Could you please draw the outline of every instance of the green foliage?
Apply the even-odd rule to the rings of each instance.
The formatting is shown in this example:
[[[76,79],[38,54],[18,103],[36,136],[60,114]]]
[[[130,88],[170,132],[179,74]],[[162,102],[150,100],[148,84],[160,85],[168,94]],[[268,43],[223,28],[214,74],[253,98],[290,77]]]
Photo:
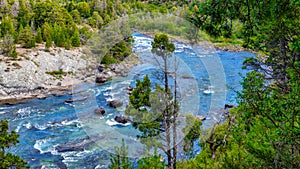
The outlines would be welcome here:
[[[1,37],[3,37],[8,34],[13,35],[15,32],[15,28],[13,22],[13,20],[9,17],[7,16],[3,18],[2,21],[1,26],[0,24],[1,32]]]
[[[18,58],[17,57],[17,54],[15,44],[14,46],[14,41],[11,35],[7,34],[3,39],[2,43],[1,44],[1,52],[4,56],[11,57],[14,59]]]
[[[55,23],[52,30],[51,35],[56,46],[60,47],[64,47],[66,43],[67,37],[65,36],[69,36],[67,34],[67,31],[65,25],[59,25]]]
[[[24,168],[28,168],[30,167],[26,166],[26,162],[18,156],[16,155],[14,155],[8,152],[5,151],[12,146],[17,144],[19,142],[18,139],[19,135],[14,131],[8,132],[9,128],[8,127],[8,121],[6,120],[1,120],[0,123],[0,164],[0,168],[18,168],[16,169]]]
[[[29,25],[27,25],[24,30],[22,26],[20,26],[19,33],[19,43],[23,46],[21,47],[30,48],[35,47],[35,38]]]
[[[107,65],[117,63],[117,60],[113,57],[108,54],[104,55],[104,56],[101,61],[101,64],[103,64]]]
[[[155,154],[150,156],[151,157],[145,157],[138,160],[138,165],[137,169],[146,169],[144,168],[151,169],[164,169],[165,167],[165,166],[164,162],[160,161],[164,158],[161,157],[161,155],[157,155],[155,152]]]
[[[169,39],[167,35],[165,34],[156,34],[154,37],[154,41],[151,43],[152,47],[152,52],[161,57],[164,59],[167,57],[170,57],[175,50],[175,45],[171,42],[169,42]]]
[[[80,45],[80,37],[78,29],[75,29],[75,31],[72,37],[71,36],[72,46],[77,47],[81,46]]]
[[[91,15],[90,10],[90,8],[87,2],[79,2],[76,6],[77,9],[81,15],[81,16],[85,17],[89,17]]]
[[[61,69],[57,70],[55,70],[50,72],[46,72],[46,73],[55,77],[57,78],[55,79],[61,79],[63,75],[64,76],[70,74],[74,74],[74,72],[66,72]]]
[[[49,39],[51,42],[52,38],[51,34],[52,30],[52,27],[49,25],[50,24],[46,22],[47,23],[43,24],[42,30],[43,28],[43,40],[46,41]]]
[[[161,11],[166,12],[167,10],[172,8],[172,5],[166,5],[166,2],[162,6],[158,3],[137,3],[133,1],[113,1],[109,0],[101,1],[97,0],[87,1],[52,1],[48,0],[44,1],[22,0],[17,0],[18,4],[13,0],[9,0],[9,2],[1,2],[1,13],[0,17],[2,18],[1,31],[1,38],[8,34],[12,35],[16,43],[20,40],[18,39],[21,26],[24,28],[28,25],[30,25],[32,31],[37,30],[35,40],[26,40],[21,37],[24,47],[29,48],[35,46],[34,41],[41,43],[39,28],[41,29],[42,38],[44,42],[48,40],[54,41],[55,45],[63,47],[66,46],[70,46],[67,39],[72,38],[75,30],[74,27],[81,27],[79,32],[83,45],[91,36],[90,30],[100,29],[106,24],[113,20],[117,19],[125,14],[130,14],[130,12],[137,12],[137,10],[131,10],[139,6],[139,10],[152,11]],[[116,45],[112,52],[106,57],[109,63],[123,59],[131,53],[130,46],[131,44],[125,39],[126,46],[123,41]],[[73,45],[78,46],[78,43],[74,44],[73,39],[71,39]],[[15,33],[15,26],[20,29]],[[86,29],[85,23],[91,26]],[[58,24],[61,30],[57,29]]]
[[[92,34],[89,30],[90,27],[86,25],[84,25],[80,30],[79,28],[79,33],[81,36],[81,38],[83,42],[81,43],[85,44],[90,37],[91,39]]]
[[[18,24],[24,26],[22,27],[26,27],[26,25],[30,24],[31,18],[32,20],[33,15],[32,11],[30,11],[26,5],[26,0],[19,0],[19,9],[17,18],[18,22]]]
[[[131,54],[131,51],[132,37],[130,34],[130,37],[126,39],[122,40],[116,44],[111,48],[109,50],[104,56],[101,61],[102,64],[110,64],[115,63],[121,61],[122,61]]]
[[[111,165],[108,167],[111,169],[133,169],[133,163],[129,161],[128,154],[128,148],[125,144],[124,139],[122,139],[122,145],[119,147],[115,147],[115,153],[110,157]]]
[[[64,45],[65,49],[70,50],[72,46],[72,44],[70,43],[72,43],[70,39],[66,39],[65,46]]]
[[[43,41],[42,36],[42,32],[40,28],[37,29],[36,37],[36,41],[37,43],[41,43]]]
[[[299,115],[299,84],[300,78],[299,74],[300,70],[298,65],[287,70],[289,78],[286,83],[290,90],[288,93],[281,94],[282,89],[274,84],[271,86],[267,85],[266,81],[263,75],[256,71],[247,74],[242,83],[243,89],[239,94],[239,107],[235,110],[231,111],[231,117],[224,123],[218,125],[211,129],[206,131],[202,131],[200,139],[200,143],[202,147],[202,152],[193,159],[181,162],[178,166],[190,166],[185,168],[196,166],[202,168],[293,168],[297,168],[300,159],[298,138],[300,118]],[[215,150],[215,156],[212,158],[212,150]],[[220,146],[217,149],[213,149],[216,145]]]
[[[184,142],[183,150],[184,150],[187,155],[192,155],[193,151],[194,142],[199,138],[201,132],[200,128],[202,124],[202,122],[192,115],[191,114],[187,114],[186,117],[186,124],[188,124],[183,129],[183,133],[185,133]]]
[[[74,21],[78,24],[80,24],[82,20],[79,12],[76,8],[74,11],[73,9],[70,13],[72,16]]]
[[[136,81],[136,86],[129,98],[129,104],[125,110],[125,114],[131,117],[134,122],[133,126],[143,133],[136,137],[140,138],[142,143],[146,144],[149,149],[158,144],[154,139],[161,132],[161,128],[160,124],[162,121],[162,112],[165,108],[160,101],[160,97],[162,97],[163,90],[158,85],[156,90],[151,93],[151,83],[147,74],[141,82],[138,78]],[[151,111],[150,109],[151,106]]]
[[[92,16],[88,18],[88,24],[93,27],[100,28],[103,26],[104,22],[102,18],[98,13],[99,12],[93,12],[93,15]]]
[[[150,97],[151,87],[150,89],[151,85],[150,80],[147,74],[141,82],[140,79],[137,79],[136,82],[136,86],[134,90],[133,90],[131,95],[129,96],[129,100],[132,105],[135,109],[139,109],[144,106],[150,106],[149,95]]]
[[[51,46],[52,46],[52,42],[50,38],[47,38],[46,41],[45,47],[47,51],[48,51]]]

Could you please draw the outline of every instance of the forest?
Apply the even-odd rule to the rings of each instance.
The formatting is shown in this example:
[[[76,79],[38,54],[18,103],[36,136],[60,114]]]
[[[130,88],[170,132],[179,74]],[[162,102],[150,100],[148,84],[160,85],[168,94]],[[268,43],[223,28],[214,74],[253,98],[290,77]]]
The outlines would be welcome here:
[[[247,73],[241,82],[242,90],[237,92],[237,99],[238,106],[230,109],[225,121],[214,124],[211,128],[204,130],[200,129],[202,124],[200,120],[187,116],[188,123],[194,125],[186,127],[183,148],[189,159],[178,159],[177,143],[172,141],[171,137],[175,135],[176,121],[179,104],[176,98],[177,91],[172,91],[168,85],[168,71],[164,69],[164,86],[156,86],[155,90],[150,90],[151,83],[148,77],[136,81],[136,86],[129,98],[129,104],[124,113],[133,118],[146,120],[141,122],[133,123],[133,127],[143,133],[137,137],[151,150],[151,155],[137,160],[129,158],[127,145],[123,142],[121,147],[115,147],[115,153],[110,156],[111,163],[110,168],[115,169],[145,168],[154,169],[164,168],[175,169],[214,168],[282,168],[293,169],[300,168],[300,0],[189,0],[74,0],[70,1],[62,0],[1,0],[0,7],[0,13],[1,61],[7,59],[15,60],[20,57],[16,50],[17,46],[28,49],[33,49],[38,45],[43,45],[47,51],[52,47],[62,47],[68,50],[76,47],[85,46],[93,34],[112,21],[127,15],[141,12],[153,14],[158,13],[171,13],[188,21],[196,26],[195,40],[208,40],[222,46],[239,45],[244,48],[255,53],[257,57],[246,58],[243,63],[243,69],[251,68],[251,72]],[[18,143],[18,134],[8,130],[8,121],[2,120],[0,128],[0,168],[24,168],[27,164],[21,158],[5,151],[10,147]],[[131,54],[133,39],[129,37],[120,41],[106,53],[101,62],[106,65],[120,62]],[[152,52],[162,59],[161,65],[166,66],[167,59],[175,50],[174,45],[165,34],[155,34],[152,46]],[[161,133],[166,133],[167,149],[162,148],[160,142],[154,138]],[[198,154],[193,154],[193,144],[199,144],[202,151]],[[150,105],[150,101],[155,104],[151,111],[145,108]],[[151,120],[153,112],[160,112],[154,116],[158,119]],[[162,151],[163,155],[157,153],[158,148]],[[151,29],[151,22],[147,26]]]

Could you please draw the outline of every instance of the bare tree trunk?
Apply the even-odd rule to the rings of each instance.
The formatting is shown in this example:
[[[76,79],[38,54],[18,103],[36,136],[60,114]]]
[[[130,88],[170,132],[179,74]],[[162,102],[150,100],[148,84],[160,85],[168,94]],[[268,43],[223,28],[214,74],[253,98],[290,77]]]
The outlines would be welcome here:
[[[167,165],[169,169],[172,169],[172,162],[171,145],[170,128],[170,116],[169,109],[170,107],[168,97],[169,99],[168,83],[167,60],[167,56],[165,56],[163,57],[164,61],[164,66],[165,86],[165,105],[166,107],[164,113],[164,122],[166,137],[167,155],[167,160],[168,164]]]
[[[176,62],[177,64],[176,56],[174,56],[175,61],[174,68],[174,100],[173,117],[173,169],[176,169],[177,157],[177,143],[176,141],[177,137],[177,133],[176,129],[177,125],[176,123],[177,119],[177,112],[178,114],[177,105],[177,75],[176,71],[177,73],[177,69]]]

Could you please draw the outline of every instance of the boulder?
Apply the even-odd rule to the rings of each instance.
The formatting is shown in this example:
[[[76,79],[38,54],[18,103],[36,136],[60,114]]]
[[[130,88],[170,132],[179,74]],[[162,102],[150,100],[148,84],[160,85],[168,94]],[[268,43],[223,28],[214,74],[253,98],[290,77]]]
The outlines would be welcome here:
[[[194,77],[189,75],[182,75],[182,78],[185,79],[194,79]]]
[[[133,87],[132,86],[128,86],[126,89],[126,90],[131,91],[133,90]]]
[[[100,64],[97,68],[100,73],[104,71],[105,67],[104,65]]]
[[[56,91],[52,91],[52,95],[56,97],[60,97],[64,95],[65,93],[64,92],[59,90],[54,90]]]
[[[69,98],[65,100],[65,103],[72,103],[73,101],[73,99],[71,98]]]
[[[234,106],[233,104],[225,104],[224,109],[231,108],[235,107]]]
[[[69,142],[62,144],[59,145],[54,148],[59,152],[76,151],[83,151],[89,146],[94,143],[95,139],[94,137],[90,138],[91,137],[88,137],[84,139],[81,139]]]
[[[43,94],[39,94],[38,96],[37,94],[37,98],[43,100],[47,98],[47,95]]]
[[[119,107],[123,105],[122,101],[118,100],[112,100],[114,101],[109,101],[108,104],[109,106],[115,108]]]
[[[94,113],[100,115],[104,115],[105,113],[105,109],[102,107],[98,108],[97,107],[94,111]]]
[[[104,83],[108,80],[107,79],[104,75],[98,74],[96,77],[95,82],[98,83]]]
[[[197,115],[196,117],[197,119],[202,121],[207,119],[206,118],[205,116]]]
[[[124,116],[116,116],[114,119],[116,122],[124,124],[128,122],[127,118]]]

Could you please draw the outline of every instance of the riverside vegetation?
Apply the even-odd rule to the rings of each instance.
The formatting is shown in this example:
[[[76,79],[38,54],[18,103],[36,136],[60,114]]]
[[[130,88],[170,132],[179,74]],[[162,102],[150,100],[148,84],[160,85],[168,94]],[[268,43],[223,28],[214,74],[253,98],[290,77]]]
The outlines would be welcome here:
[[[193,1],[178,0],[174,1],[162,0],[145,1],[127,0],[112,1],[108,0],[75,1],[51,0],[42,1],[12,0],[2,0],[0,5],[1,29],[1,52],[5,58],[14,59],[19,57],[15,45],[19,44],[25,48],[33,48],[38,43],[43,43],[47,51],[52,45],[68,49],[84,45],[91,36],[91,32],[99,29],[111,21],[126,14],[130,14],[141,11],[150,12],[172,13],[187,19],[197,27],[196,34],[192,38],[199,40],[211,40],[221,46],[239,44],[258,53],[260,57],[245,60],[244,65],[253,69],[242,81],[243,90],[238,93],[237,101],[239,106],[231,110],[225,122],[216,124],[209,129],[200,131],[201,124],[193,119],[187,118],[194,122],[186,134],[185,143],[187,150],[196,139],[202,148],[200,153],[189,159],[176,159],[177,154],[176,146],[170,148],[171,141],[169,127],[176,124],[175,120],[177,107],[176,91],[171,95],[168,86],[161,87],[157,86],[154,91],[149,91],[149,82],[146,77],[143,81],[137,81],[137,86],[130,99],[130,105],[139,111],[128,110],[130,116],[142,115],[146,117],[149,112],[141,107],[149,105],[146,96],[161,90],[162,95],[166,94],[164,107],[159,111],[158,120],[143,125],[135,124],[137,128],[146,135],[140,139],[155,151],[152,156],[138,160],[136,166],[127,156],[126,144],[116,150],[116,156],[111,157],[111,168],[166,168],[299,168],[300,163],[300,100],[299,96],[300,68],[299,64],[300,58],[300,4],[298,0],[286,0],[282,1],[268,0],[257,1],[253,0],[230,0],[226,1],[216,0]],[[106,64],[114,63],[130,54],[130,41],[123,40],[111,49],[102,61]],[[7,122],[3,121],[4,128],[1,133],[1,161],[2,168],[17,166],[6,162],[16,158],[21,168],[25,163],[15,156],[5,154],[5,147],[11,139],[7,135]],[[159,141],[151,145],[147,138],[156,136],[161,132],[166,132],[166,150],[167,162],[161,161],[162,156],[157,154],[156,149],[159,148],[163,149]],[[145,20],[146,30],[152,30],[151,22]],[[154,52],[160,57],[173,50],[168,51]],[[13,144],[17,143],[17,136],[12,132]],[[185,27],[171,28],[176,33]],[[143,89],[144,93],[136,92]],[[142,101],[136,102],[141,97]],[[166,22],[164,26],[169,26]],[[157,45],[153,45],[154,50]],[[167,82],[167,78],[163,79]]]

